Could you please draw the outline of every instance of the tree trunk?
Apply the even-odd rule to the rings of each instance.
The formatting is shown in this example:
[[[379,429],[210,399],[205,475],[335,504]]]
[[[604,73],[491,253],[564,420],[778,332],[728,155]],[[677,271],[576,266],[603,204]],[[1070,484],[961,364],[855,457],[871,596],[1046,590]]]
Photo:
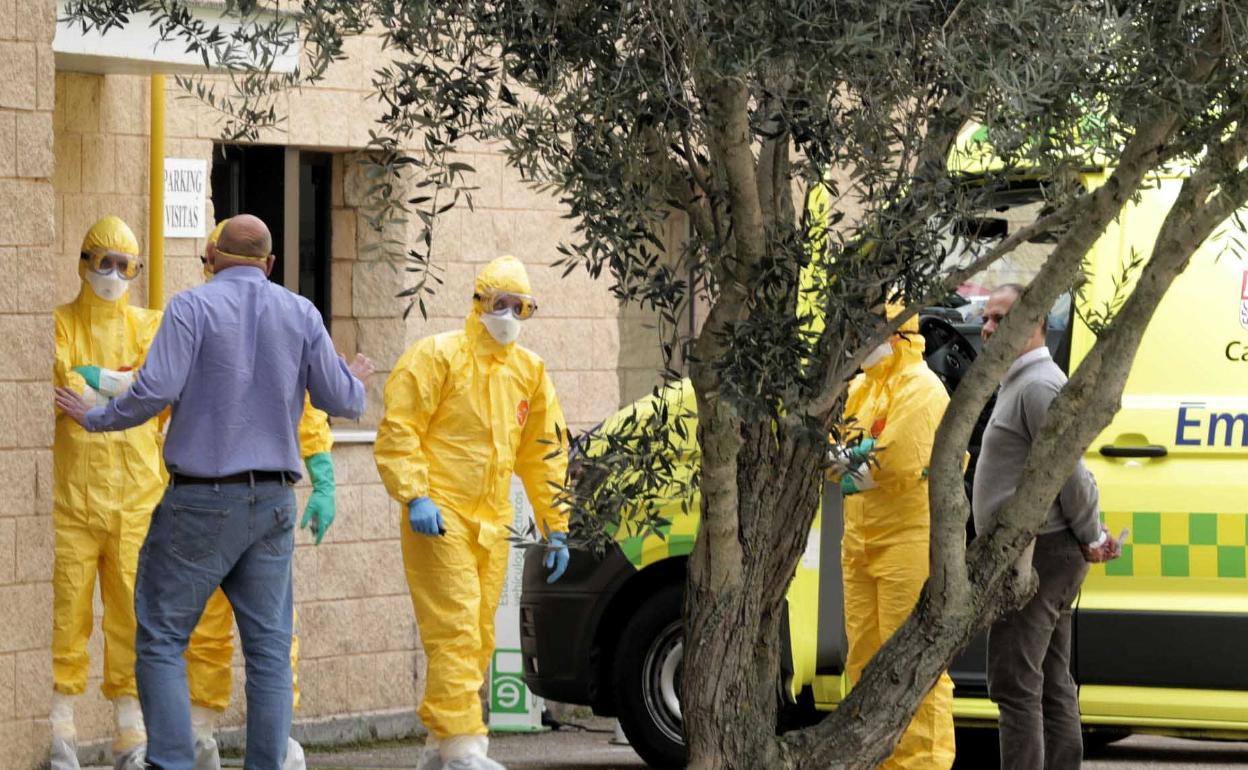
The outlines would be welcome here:
[[[699,430],[702,449],[702,527],[690,561],[685,608],[686,626],[682,705],[690,758],[688,767],[698,770],[746,770],[789,767],[775,736],[780,681],[785,597],[821,497],[822,481],[819,465],[822,449],[811,445],[809,437],[766,419],[744,425],[732,408],[699,392]]]
[[[706,398],[699,392],[699,438],[702,448],[702,525],[690,562],[685,603],[685,659],[682,687],[682,708],[690,759],[688,767],[703,770],[775,766],[775,742],[758,739],[773,733],[774,705],[769,709],[764,696],[773,693],[775,683],[760,679],[769,670],[778,670],[775,646],[777,626],[774,616],[762,610],[761,597],[748,588],[751,566],[737,516],[739,503],[737,477],[741,422],[731,408],[714,397]],[[759,644],[765,639],[773,640],[771,644]]]
[[[940,430],[932,469],[941,479],[934,484],[932,574],[912,615],[877,653],[844,703],[818,726],[774,739],[783,600],[819,497],[821,455],[827,445],[807,446],[796,436],[810,436],[784,421],[748,424],[718,396],[713,366],[727,319],[743,306],[720,297],[701,336],[693,376],[699,404],[699,437],[702,449],[702,528],[690,562],[686,607],[686,662],[682,694],[691,768],[698,770],[874,768],[889,755],[919,703],[954,656],[1000,606],[1015,607],[1033,590],[1033,574],[1019,575],[1014,559],[1033,537],[1047,506],[1082,451],[1114,413],[1135,348],[1154,306],[1195,247],[1248,191],[1248,180],[1236,179],[1223,211],[1190,216],[1199,183],[1186,186],[1157,244],[1170,246],[1146,267],[1139,286],[1108,333],[1101,337],[1052,410],[1050,422],[1032,447],[1022,486],[998,514],[998,525],[963,552],[961,537],[969,507],[960,489],[961,455],[973,416],[1012,359],[1008,347],[1037,322],[1089,247],[1162,156],[1179,117],[1161,104],[1158,117],[1135,133],[1108,184],[1092,193],[1041,274],[963,383]],[[749,270],[765,250],[750,238],[760,217],[753,168],[743,147],[741,120],[731,120],[743,100],[741,90],[725,82],[710,101],[711,113],[726,117],[712,145],[727,180],[737,257],[736,284],[724,281],[727,293],[749,284]],[[1197,81],[1215,65],[1201,59],[1192,74]]]

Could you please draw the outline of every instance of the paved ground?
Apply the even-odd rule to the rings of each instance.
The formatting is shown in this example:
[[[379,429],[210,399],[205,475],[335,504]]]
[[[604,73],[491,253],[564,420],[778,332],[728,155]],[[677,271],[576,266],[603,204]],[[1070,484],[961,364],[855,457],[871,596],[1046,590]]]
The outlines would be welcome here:
[[[1084,769],[1146,767],[1173,770],[1191,770],[1248,765],[1248,743],[1239,743],[1190,740],[1152,736],[1135,736],[1110,746],[1101,751],[1097,758],[1084,763]]]
[[[1125,770],[1137,768],[1155,768],[1159,770],[1208,770],[1248,765],[1248,743],[1191,740],[1138,734],[1089,753],[1083,764],[1084,770]],[[999,758],[994,746],[985,746],[980,739],[965,740],[959,735],[958,760],[954,770],[975,770],[998,767]]]
[[[629,747],[610,745],[612,723],[607,720],[590,719],[585,722],[593,731],[563,731],[533,735],[512,735],[491,737],[491,755],[511,770],[641,770],[646,767]],[[1248,743],[1207,742],[1149,736],[1134,736],[1104,749],[1084,763],[1085,770],[1123,770],[1138,768],[1155,768],[1159,770],[1201,770],[1248,765]],[[415,766],[421,746],[413,744],[392,743],[357,749],[309,753],[308,766],[320,770],[408,770]],[[960,754],[959,768],[992,768],[995,764],[989,755],[968,746]]]
[[[512,770],[643,770],[647,767],[629,746],[611,745],[614,721],[605,719],[591,718],[582,721],[587,730],[564,730],[534,734],[492,735],[490,739],[490,756]],[[392,743],[355,750],[324,752],[308,752],[307,767],[321,770],[409,770],[414,767],[422,749],[420,744]]]

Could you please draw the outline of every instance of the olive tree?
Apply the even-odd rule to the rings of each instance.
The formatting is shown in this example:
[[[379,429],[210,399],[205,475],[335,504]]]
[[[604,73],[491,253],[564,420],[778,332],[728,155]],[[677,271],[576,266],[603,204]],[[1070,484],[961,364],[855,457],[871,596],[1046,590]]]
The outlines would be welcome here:
[[[406,261],[414,279],[401,295],[415,305],[436,287],[435,218],[453,205],[471,205],[473,170],[455,159],[462,142],[493,142],[530,183],[554,192],[576,219],[575,238],[561,246],[562,266],[606,277],[619,301],[650,307],[670,323],[696,296],[708,309],[702,327],[665,348],[684,362],[696,393],[701,527],[688,569],[682,702],[691,768],[869,768],[887,756],[919,703],[955,654],[995,615],[1027,600],[1035,580],[1013,566],[1078,458],[1116,411],[1137,344],[1155,306],[1200,243],[1248,198],[1245,48],[1248,19],[1241,3],[1122,0],[609,0],[304,0],[285,9],[300,24],[298,41],[256,1],[225,4],[245,24],[229,33],[194,22],[181,1],[77,1],[67,4],[72,20],[107,31],[141,9],[154,12],[163,32],[232,67],[228,85],[184,77],[186,89],[226,113],[234,137],[281,120],[270,105],[276,90],[315,82],[344,54],[343,39],[377,29],[389,62],[373,74],[378,121],[370,164],[373,226],[414,215],[425,224],[417,243],[384,243]],[[1057,240],[1041,270],[958,388],[938,430],[930,468],[931,574],[911,617],[884,646],[839,709],[817,725],[776,736],[780,626],[785,596],[820,500],[828,443],[850,429],[841,414],[847,384],[867,352],[916,312],[1031,238]],[[1097,341],[1059,397],[1028,459],[1024,481],[988,530],[967,546],[962,456],[978,415],[1027,335],[1060,293],[1078,284],[1084,255],[1151,174],[1172,163],[1192,169],[1131,289],[1102,312]],[[1034,223],[1002,240],[984,240],[962,224],[1019,176],[1047,179],[1045,212]],[[618,477],[662,488],[673,463],[662,459],[663,429],[599,455],[626,466]],[[591,495],[567,491],[585,537],[603,537],[630,516],[655,529],[654,510],[639,499],[593,509]],[[299,73],[270,77],[263,52],[291,43],[303,46]],[[950,158],[973,154],[958,139],[976,123],[992,156],[973,173]],[[673,210],[689,217],[690,233],[677,254],[666,253],[659,233]],[[1075,172],[1091,163],[1113,170],[1103,187],[1083,189]],[[907,312],[887,319],[884,303],[902,303]],[[820,186],[820,205],[806,205],[805,195]]]

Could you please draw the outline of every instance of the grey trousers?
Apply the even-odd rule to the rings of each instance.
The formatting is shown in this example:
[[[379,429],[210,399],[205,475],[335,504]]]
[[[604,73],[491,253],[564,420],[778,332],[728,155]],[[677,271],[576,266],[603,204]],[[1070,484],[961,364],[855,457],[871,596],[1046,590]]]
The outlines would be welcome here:
[[[990,698],[998,705],[1002,770],[1071,770],[1081,767],[1082,739],[1077,690],[1070,668],[1072,625],[1072,606],[1089,567],[1073,534],[1068,530],[1036,537],[1033,564],[1040,582],[1036,593],[1025,606],[1003,618],[990,628],[988,640],[988,683]]]

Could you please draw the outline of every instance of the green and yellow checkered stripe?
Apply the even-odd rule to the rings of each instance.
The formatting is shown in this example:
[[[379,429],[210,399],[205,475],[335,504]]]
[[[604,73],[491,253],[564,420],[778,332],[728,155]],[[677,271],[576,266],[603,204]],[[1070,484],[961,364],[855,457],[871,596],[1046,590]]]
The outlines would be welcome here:
[[[1245,578],[1248,549],[1248,514],[1128,512],[1111,512],[1103,515],[1106,526],[1115,537],[1125,527],[1131,530],[1121,558],[1105,565],[1105,576],[1110,577],[1224,578]]]
[[[693,550],[699,522],[699,515],[695,512],[677,512],[670,518],[671,524],[658,528],[662,535],[650,533],[643,535],[632,534],[626,530],[631,530],[630,526],[621,527],[616,533],[616,540],[626,558],[639,570],[650,565],[671,557],[686,556]]]

